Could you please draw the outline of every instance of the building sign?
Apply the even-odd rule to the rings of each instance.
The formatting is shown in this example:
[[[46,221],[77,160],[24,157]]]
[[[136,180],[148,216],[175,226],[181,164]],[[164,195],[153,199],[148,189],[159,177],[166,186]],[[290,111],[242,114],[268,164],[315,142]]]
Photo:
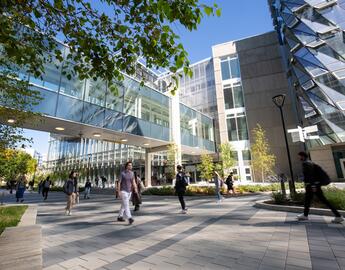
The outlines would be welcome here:
[[[319,135],[317,134],[318,130],[317,124],[312,126],[305,127],[303,128],[299,126],[295,129],[290,129],[289,128],[288,133],[291,133],[293,143],[294,142],[305,142],[305,140],[318,139],[319,139]]]

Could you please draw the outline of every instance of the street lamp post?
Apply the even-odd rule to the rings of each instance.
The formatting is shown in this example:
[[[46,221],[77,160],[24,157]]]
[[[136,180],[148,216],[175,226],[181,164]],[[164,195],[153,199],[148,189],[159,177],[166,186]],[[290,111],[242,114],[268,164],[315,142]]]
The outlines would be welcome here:
[[[283,110],[282,110],[285,100],[285,96],[284,94],[280,94],[273,97],[272,98],[273,103],[279,108],[280,112],[281,118],[284,134],[285,141],[288,159],[289,164],[290,176],[291,178],[289,182],[290,195],[293,194],[295,194],[295,187],[292,168],[290,152],[287,137],[285,123],[283,112]]]

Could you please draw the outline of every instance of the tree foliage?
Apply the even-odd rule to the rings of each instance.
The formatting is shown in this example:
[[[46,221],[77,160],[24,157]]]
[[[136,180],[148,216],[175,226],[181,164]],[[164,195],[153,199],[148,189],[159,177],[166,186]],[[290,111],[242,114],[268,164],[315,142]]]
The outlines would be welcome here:
[[[201,173],[200,172],[200,176],[202,179],[209,180],[212,178],[214,171],[215,167],[214,165],[212,156],[207,154],[203,154],[202,156],[201,154],[201,164],[198,165],[198,169]]]
[[[11,180],[16,180],[21,175],[26,174],[30,174],[34,173],[37,165],[37,161],[27,153],[21,150],[10,149],[6,149],[0,152],[0,177],[6,181]]]
[[[27,80],[17,80],[18,74],[13,67],[12,70],[2,70],[0,73],[0,105],[0,112],[1,120],[5,122],[10,119],[16,121],[10,125],[0,124],[0,152],[7,148],[15,148],[18,142],[30,142],[31,140],[23,136],[23,131],[20,127],[26,119],[30,119],[33,123],[36,114],[32,112],[33,106],[39,102],[41,98],[38,91],[29,88],[29,84]],[[5,61],[0,61],[0,65],[5,66]]]
[[[2,0],[0,6],[0,87],[1,91],[0,96],[10,100],[15,96],[22,99],[19,103],[12,102],[8,108],[13,108],[17,121],[15,125],[9,126],[0,125],[0,147],[5,148],[27,139],[22,136],[22,130],[17,128],[23,123],[23,117],[19,115],[24,106],[26,112],[30,112],[29,107],[39,101],[39,94],[29,90],[27,83],[14,79],[18,74],[8,74],[8,70],[17,69],[21,74],[28,74],[36,78],[42,78],[47,63],[53,63],[57,69],[62,66],[62,73],[69,79],[76,75],[81,79],[89,78],[105,80],[109,82],[123,80],[123,72],[134,75],[138,59],[142,57],[149,68],[167,68],[174,73],[181,67],[186,74],[192,74],[189,64],[188,55],[173,28],[181,26],[191,31],[196,29],[205,15],[209,16],[214,15],[220,16],[221,11],[216,4],[210,6],[203,4],[198,0],[107,0],[95,1],[73,0],[25,0],[21,1],[11,0]],[[68,48],[59,43],[57,39],[66,44]],[[110,91],[118,91],[114,87],[110,87]],[[175,74],[173,80],[178,81]]]
[[[217,170],[219,170],[224,177],[225,172],[226,173],[228,173],[231,168],[236,164],[236,160],[234,155],[234,151],[232,145],[229,143],[224,143],[219,145],[219,150],[221,162],[220,166],[218,166]]]
[[[276,159],[275,155],[270,152],[270,148],[266,136],[266,131],[257,123],[257,127],[253,129],[254,142],[251,146],[252,160],[252,164],[255,170],[261,172],[261,180],[264,181],[265,177],[269,174],[273,172],[273,169],[275,165]]]
[[[0,37],[3,55],[13,63],[21,67],[25,66],[28,72],[37,77],[44,73],[44,62],[56,60],[62,62],[64,58],[61,48],[55,39],[57,38],[69,46],[65,56],[66,61],[73,63],[73,72],[77,73],[81,79],[88,78],[99,78],[109,81],[116,79],[122,79],[121,71],[134,75],[137,59],[143,57],[148,67],[164,67],[174,72],[183,67],[190,73],[188,55],[174,30],[172,26],[181,26],[191,31],[197,28],[205,14],[209,16],[214,15],[220,16],[220,10],[216,4],[210,6],[203,4],[198,0],[103,0],[99,1],[65,0],[16,1],[12,0],[3,0],[0,9],[1,16],[0,21],[1,28]]]

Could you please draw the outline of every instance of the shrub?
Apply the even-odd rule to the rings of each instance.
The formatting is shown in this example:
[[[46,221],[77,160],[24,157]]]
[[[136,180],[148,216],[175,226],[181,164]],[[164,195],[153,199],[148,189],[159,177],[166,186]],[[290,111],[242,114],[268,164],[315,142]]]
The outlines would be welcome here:
[[[303,192],[296,192],[295,194],[291,194],[291,196],[290,196],[292,201],[295,203],[299,204],[303,204],[304,203],[305,193]]]
[[[273,200],[275,204],[284,204],[286,201],[286,197],[280,192],[272,192],[272,196],[271,194]]]
[[[330,188],[325,188],[324,191],[325,196],[336,209],[338,209],[345,210],[345,190],[343,189],[338,189],[334,187],[328,187]]]

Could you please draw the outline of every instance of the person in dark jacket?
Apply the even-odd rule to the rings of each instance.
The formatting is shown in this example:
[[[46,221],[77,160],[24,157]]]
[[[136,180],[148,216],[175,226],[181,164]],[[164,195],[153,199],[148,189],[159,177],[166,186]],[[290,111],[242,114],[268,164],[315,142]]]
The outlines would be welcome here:
[[[185,175],[182,169],[182,166],[178,164],[177,169],[178,173],[177,171],[175,186],[175,190],[180,202],[182,210],[182,213],[186,215],[187,211],[186,205],[184,199],[184,195],[186,191],[186,186],[187,188],[188,184],[185,178]]]
[[[72,214],[71,211],[75,203],[76,194],[75,191],[76,191],[75,184],[76,175],[77,175],[75,171],[71,171],[71,172],[68,179],[65,183],[63,188],[64,192],[67,196],[67,205],[65,208],[65,215],[69,215],[70,216]]]
[[[91,186],[91,182],[89,178],[88,178],[85,184],[85,186],[84,199],[90,199],[89,194],[90,196]]]
[[[42,186],[43,188],[42,195],[45,201],[46,199],[47,201],[48,194],[50,189],[51,183],[50,178],[48,175],[47,178],[43,181]]]
[[[233,195],[234,193],[235,195],[235,191],[233,185],[234,184],[233,181],[233,173],[231,172],[227,178],[226,180],[227,190],[229,195],[231,189]]]
[[[312,198],[313,198],[314,194],[318,197],[321,202],[331,209],[335,217],[332,221],[334,223],[340,223],[344,220],[339,213],[331,204],[325,197],[321,188],[321,183],[317,179],[316,166],[308,157],[307,153],[301,151],[298,155],[302,164],[304,179],[306,193],[305,194],[304,213],[297,216],[297,220],[308,220],[309,210]]]

